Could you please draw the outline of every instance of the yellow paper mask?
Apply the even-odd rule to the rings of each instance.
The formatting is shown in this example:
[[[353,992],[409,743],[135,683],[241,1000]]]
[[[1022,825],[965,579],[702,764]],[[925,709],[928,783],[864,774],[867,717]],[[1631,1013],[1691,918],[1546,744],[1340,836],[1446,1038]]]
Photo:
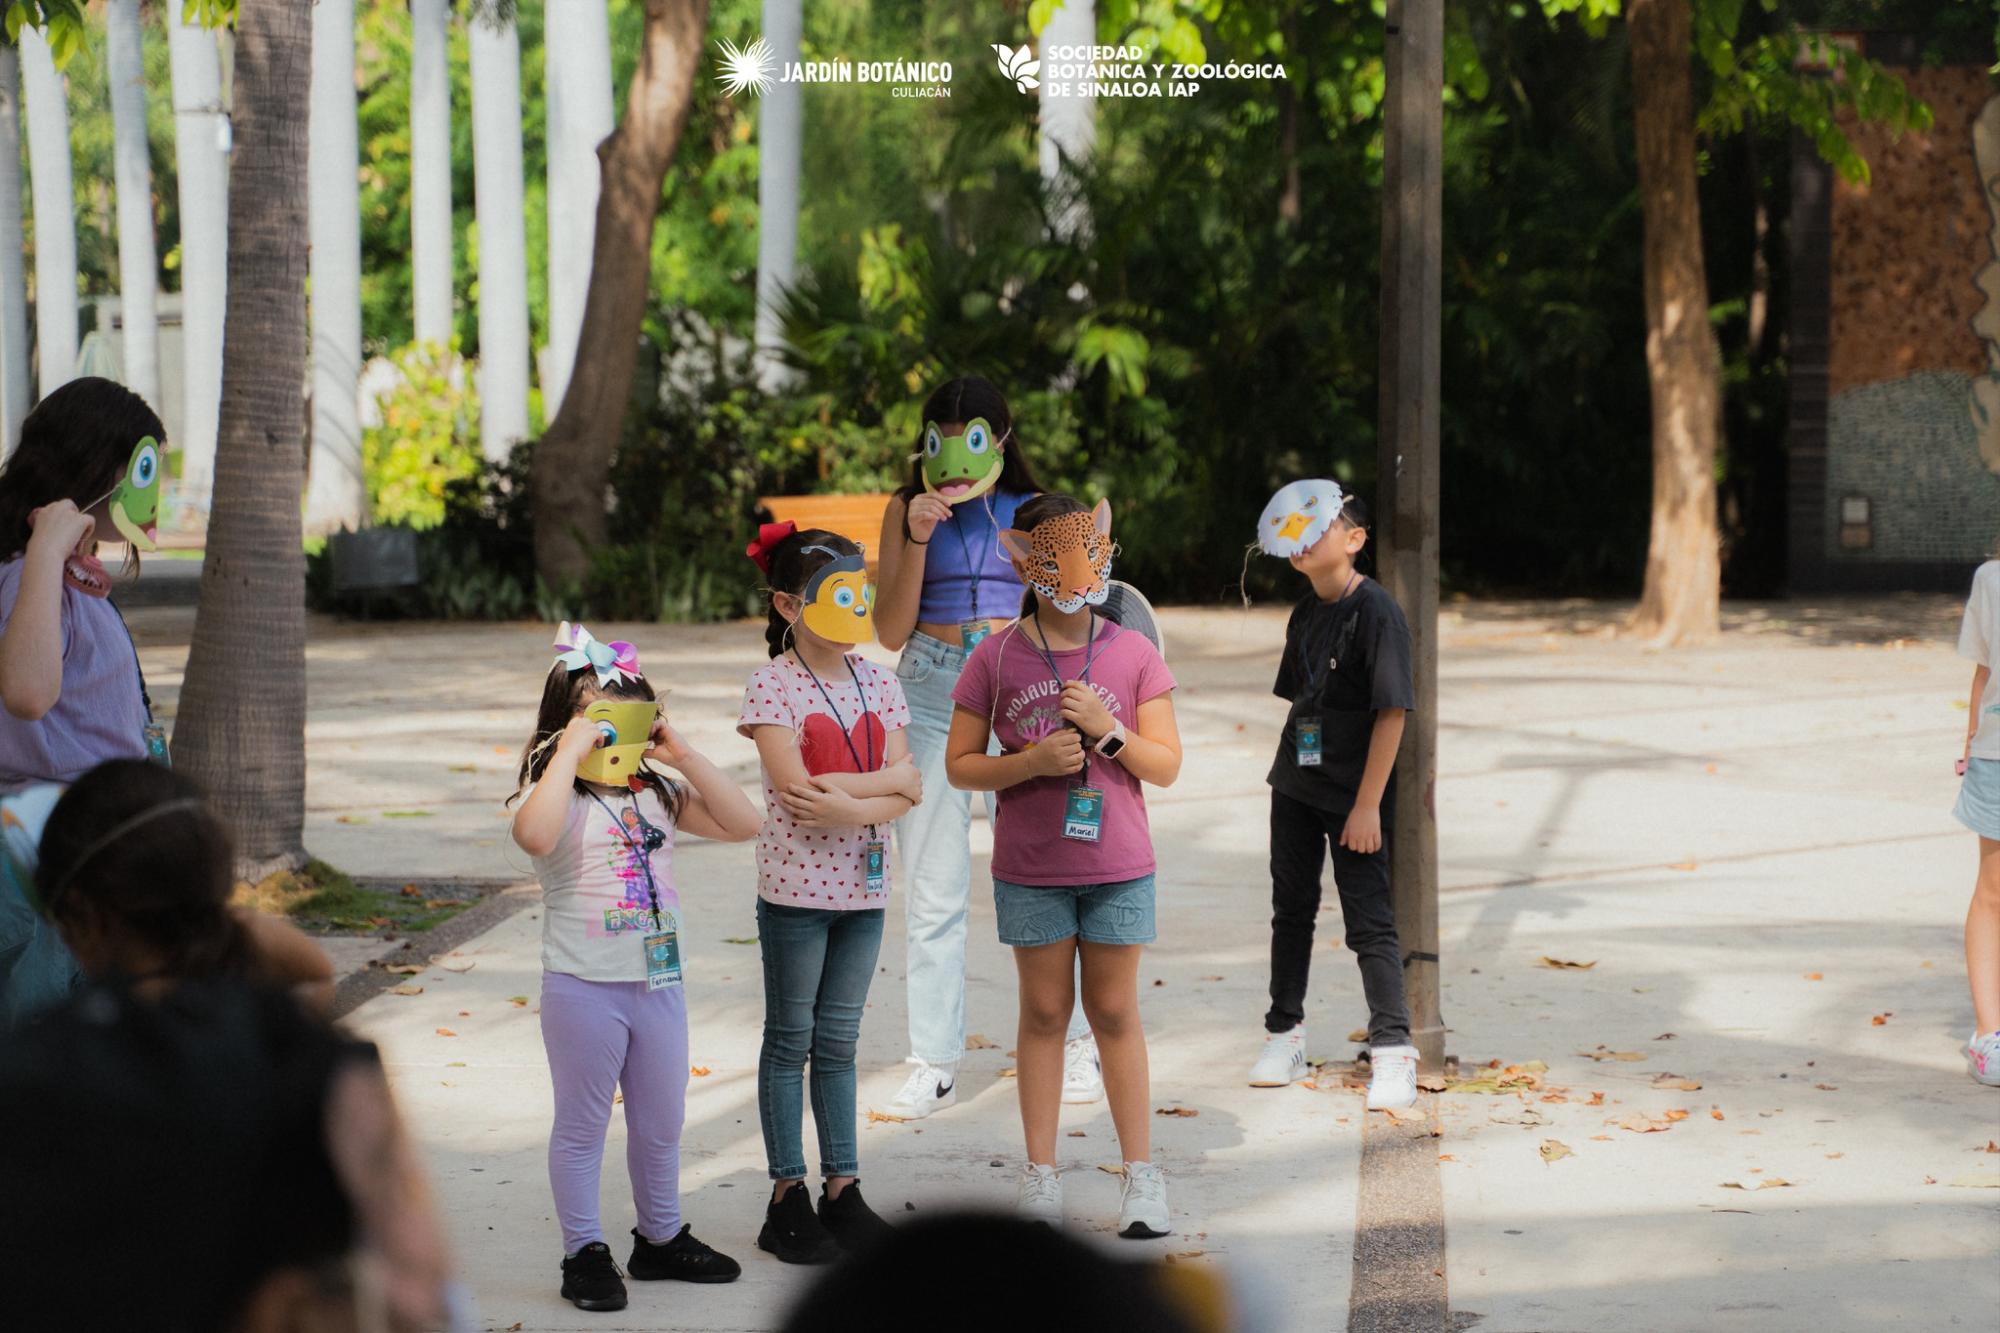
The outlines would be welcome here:
[[[586,707],[584,717],[603,726],[608,726],[615,735],[583,758],[578,767],[578,776],[588,781],[613,786],[625,786],[630,778],[641,773],[643,756],[651,743],[651,730],[658,711],[658,704],[646,701],[618,701],[599,699]]]
[[[838,555],[815,572],[800,595],[802,606],[800,619],[807,629],[832,642],[847,644],[865,643],[873,638],[872,609],[876,589],[867,581],[864,555]],[[815,546],[805,549],[826,551],[830,548]]]

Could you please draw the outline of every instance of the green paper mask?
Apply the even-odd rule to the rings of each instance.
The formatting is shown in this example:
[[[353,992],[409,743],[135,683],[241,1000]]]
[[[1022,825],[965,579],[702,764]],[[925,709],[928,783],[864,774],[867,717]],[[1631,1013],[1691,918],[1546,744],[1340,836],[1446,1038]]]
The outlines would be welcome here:
[[[963,434],[945,437],[936,422],[925,422],[921,460],[925,491],[955,505],[980,496],[996,485],[1002,474],[1004,435],[996,439],[989,423],[983,418],[974,418],[966,423]]]
[[[158,442],[150,435],[139,441],[132,454],[125,473],[111,496],[110,513],[113,524],[125,539],[140,550],[151,552],[157,550],[156,538],[163,456]]]

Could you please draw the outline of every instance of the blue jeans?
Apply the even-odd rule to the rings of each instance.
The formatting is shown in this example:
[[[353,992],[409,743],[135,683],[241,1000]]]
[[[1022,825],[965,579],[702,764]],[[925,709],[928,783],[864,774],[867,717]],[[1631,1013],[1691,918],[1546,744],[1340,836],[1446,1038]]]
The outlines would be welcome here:
[[[773,905],[759,898],[757,912],[767,1008],[758,1071],[758,1106],[771,1180],[803,1178],[806,1173],[802,1140],[804,1066],[811,1057],[810,1090],[823,1175],[858,1175],[855,1056],[861,1019],[879,952],[884,920],[883,909],[834,910]]]
[[[970,853],[971,793],[951,787],[946,774],[946,742],[955,706],[951,697],[967,658],[966,651],[921,633],[913,633],[900,656],[897,671],[911,713],[907,739],[923,777],[924,801],[897,821],[896,836],[904,864],[908,1022],[912,1055],[931,1064],[953,1066],[962,1058],[967,1028],[965,992],[967,921],[970,899]],[[1079,1003],[1072,1016],[1069,1035],[1072,1040],[1089,1032]]]

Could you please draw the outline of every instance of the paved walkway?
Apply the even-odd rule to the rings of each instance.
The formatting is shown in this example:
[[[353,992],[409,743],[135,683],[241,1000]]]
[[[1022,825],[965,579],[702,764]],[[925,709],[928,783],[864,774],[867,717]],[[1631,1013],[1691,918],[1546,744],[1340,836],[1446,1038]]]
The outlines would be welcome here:
[[[1968,672],[1949,651],[1957,609],[1941,598],[1734,608],[1724,643],[1698,652],[1653,655],[1605,634],[1617,610],[1600,604],[1461,605],[1447,612],[1443,653],[1440,807],[1444,1013],[1463,1061],[1549,1066],[1526,1096],[1443,1095],[1439,1155],[1454,1323],[1484,1330],[1991,1327],[2000,1286],[1999,1176],[2000,1094],[1971,1085],[1954,1050],[1970,1023],[1957,936],[1972,875],[1972,841],[1948,816]],[[1161,938],[1143,970],[1156,1102],[1200,1113],[1155,1121],[1157,1156],[1170,1167],[1176,1234],[1150,1251],[1264,1276],[1283,1329],[1339,1328],[1348,1318],[1362,1110],[1347,1090],[1249,1090],[1240,1079],[1258,1040],[1267,944],[1263,771],[1282,709],[1267,693],[1282,611],[1166,613],[1188,759],[1181,784],[1152,802],[1162,863]],[[751,860],[744,849],[694,844],[681,853],[694,1062],[683,1190],[697,1232],[745,1262],[745,1280],[727,1288],[639,1288],[624,1316],[583,1316],[555,1298],[557,1242],[543,1164],[549,1091],[535,1018],[538,912],[531,906],[414,978],[422,994],[372,999],[352,1021],[382,1045],[448,1206],[466,1275],[494,1329],[773,1328],[801,1278],[753,1249],[766,1186],[753,1097],[761,992],[753,935]],[[353,873],[491,878],[525,873],[500,812],[549,653],[547,628],[316,625],[309,655],[310,846]],[[974,891],[971,1025],[994,1044],[968,1053],[960,1108],[918,1125],[867,1124],[861,1137],[869,1198],[885,1212],[1008,1201],[1019,1136],[1010,1080],[1013,970],[993,938],[990,896]],[[635,642],[684,732],[748,783],[755,755],[729,725],[762,635],[736,627],[593,626]],[[1072,1225],[1102,1231],[1115,1208],[1115,1140],[1101,1105],[1065,1112]],[[862,1040],[863,1100],[894,1090],[905,1048],[901,934],[894,914]],[[1344,1058],[1365,1013],[1333,910],[1325,916],[1310,1017],[1313,1055]],[[186,614],[164,608],[133,613],[150,682],[170,701],[185,654]],[[630,1226],[620,1128],[614,1127],[603,1196],[610,1231]],[[976,885],[985,878],[985,824],[975,823]],[[1652,1087],[1668,1073],[1700,1089]]]

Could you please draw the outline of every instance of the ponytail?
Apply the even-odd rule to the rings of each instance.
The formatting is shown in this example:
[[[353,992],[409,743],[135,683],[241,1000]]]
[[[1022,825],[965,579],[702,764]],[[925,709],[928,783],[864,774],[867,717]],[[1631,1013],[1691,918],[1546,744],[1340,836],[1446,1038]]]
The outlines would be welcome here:
[[[787,650],[792,625],[775,606],[775,595],[779,593],[797,595],[802,593],[815,573],[836,558],[862,554],[862,548],[849,538],[821,529],[792,530],[774,544],[757,549],[753,543],[753,559],[760,552],[764,558],[758,562],[768,577],[767,593],[771,596],[766,629],[768,656],[775,659]]]

